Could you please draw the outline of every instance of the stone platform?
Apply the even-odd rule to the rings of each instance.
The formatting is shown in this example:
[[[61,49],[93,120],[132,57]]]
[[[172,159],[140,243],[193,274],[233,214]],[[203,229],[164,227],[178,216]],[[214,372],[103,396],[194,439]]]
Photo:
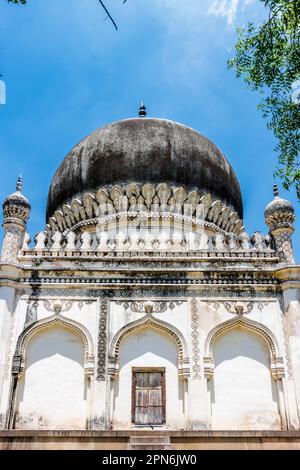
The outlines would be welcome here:
[[[11,431],[0,431],[0,450],[97,450],[101,451],[118,450],[127,450],[132,442],[142,437],[142,441],[149,440],[150,450],[155,450],[155,442],[159,443],[157,451],[162,450],[161,441],[170,443],[167,448],[174,450],[247,450],[300,450],[300,431],[182,431],[129,431],[46,431]]]

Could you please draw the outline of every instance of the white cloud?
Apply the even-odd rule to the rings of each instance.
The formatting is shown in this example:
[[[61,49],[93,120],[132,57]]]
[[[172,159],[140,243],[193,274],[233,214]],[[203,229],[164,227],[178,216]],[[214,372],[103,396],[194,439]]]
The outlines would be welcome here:
[[[236,36],[234,25],[243,25],[243,23],[255,18],[263,3],[259,0],[153,0],[148,6],[148,15],[150,10],[163,26],[163,37],[159,53],[162,58],[163,75],[170,84],[187,86],[191,89],[198,89],[200,81],[205,82],[215,80],[221,68],[225,68],[229,50],[235,42]],[[216,17],[221,17],[225,27],[220,28],[216,21]],[[146,4],[148,0],[142,0]],[[226,29],[226,22],[229,27]]]
[[[232,26],[235,22],[240,4],[243,7],[250,4],[256,0],[214,0],[213,4],[212,4],[208,10],[208,14],[221,17],[226,18],[227,24],[228,26]]]
[[[230,26],[234,23],[236,15],[239,2],[239,0],[215,0],[211,6],[208,11],[208,15],[209,14],[226,18],[227,24]]]

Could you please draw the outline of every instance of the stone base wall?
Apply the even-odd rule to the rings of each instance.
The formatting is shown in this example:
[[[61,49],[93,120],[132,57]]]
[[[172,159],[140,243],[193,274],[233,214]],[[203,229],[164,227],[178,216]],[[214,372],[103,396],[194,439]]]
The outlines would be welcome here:
[[[1,431],[0,436],[0,450],[96,450],[109,452],[115,450],[127,450],[130,436],[141,435],[149,437],[162,436],[170,436],[171,450],[300,450],[300,431],[236,431],[154,431]]]

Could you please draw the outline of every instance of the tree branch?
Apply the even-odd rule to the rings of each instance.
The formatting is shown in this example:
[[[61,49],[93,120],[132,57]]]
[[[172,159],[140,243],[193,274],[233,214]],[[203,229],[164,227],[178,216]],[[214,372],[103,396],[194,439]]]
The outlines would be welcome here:
[[[102,0],[99,0],[100,5],[101,5],[105,12],[107,16],[106,18],[109,18],[113,25],[116,30],[118,30],[118,29],[117,25],[107,8]],[[26,4],[27,2],[27,0],[8,0],[6,1],[11,2],[17,4]],[[123,4],[125,4],[127,1],[128,0],[123,0]]]
[[[106,7],[102,0],[99,0],[100,3],[102,7],[106,13],[108,18],[109,18],[116,30],[118,30],[117,24],[115,22],[113,18]],[[127,2],[125,1],[127,0],[123,1],[123,3]]]

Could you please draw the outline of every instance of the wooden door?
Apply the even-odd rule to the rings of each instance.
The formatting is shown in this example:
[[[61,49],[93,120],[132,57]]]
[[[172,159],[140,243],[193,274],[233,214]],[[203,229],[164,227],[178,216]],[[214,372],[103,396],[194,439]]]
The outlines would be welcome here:
[[[133,371],[132,392],[132,422],[138,425],[162,425],[165,421],[165,375],[164,371],[155,371]]]

